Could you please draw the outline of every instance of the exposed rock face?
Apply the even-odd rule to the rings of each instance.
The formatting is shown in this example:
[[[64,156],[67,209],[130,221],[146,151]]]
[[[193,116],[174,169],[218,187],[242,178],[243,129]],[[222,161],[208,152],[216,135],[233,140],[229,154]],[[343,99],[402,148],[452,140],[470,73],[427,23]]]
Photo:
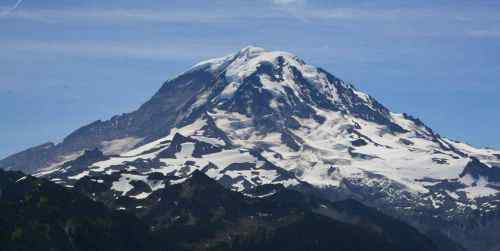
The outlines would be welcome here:
[[[0,162],[0,168],[23,171],[27,173],[32,173],[56,163],[63,162],[66,156],[70,156],[81,152],[86,149],[103,148],[104,143],[128,138],[140,140],[132,140],[133,144],[125,149],[132,149],[133,147],[158,138],[167,135],[170,129],[176,124],[178,115],[185,104],[191,102],[199,91],[212,83],[213,79],[212,75],[203,71],[194,71],[170,81],[167,81],[161,89],[147,102],[136,111],[126,114],[115,116],[107,121],[97,121],[78,129],[66,137],[62,143],[56,145],[52,143],[48,143],[37,147],[32,148],[6,158]]]
[[[471,160],[466,166],[463,171],[460,175],[460,177],[463,177],[469,175],[477,182],[481,179],[486,180],[493,183],[500,183],[500,167],[494,166],[491,167],[483,163],[478,159],[476,158],[472,158]]]

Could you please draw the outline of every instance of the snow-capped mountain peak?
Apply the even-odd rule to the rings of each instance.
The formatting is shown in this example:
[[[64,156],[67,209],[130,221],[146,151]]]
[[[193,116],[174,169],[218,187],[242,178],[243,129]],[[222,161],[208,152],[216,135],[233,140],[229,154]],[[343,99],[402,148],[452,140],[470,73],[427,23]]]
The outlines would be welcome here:
[[[235,53],[222,57],[201,62],[165,84],[150,102],[154,105],[154,109],[148,107],[143,110],[148,113],[168,105],[171,110],[164,110],[175,116],[167,136],[143,145],[157,149],[168,147],[166,143],[175,135],[181,135],[210,145],[222,152],[232,149],[248,149],[278,168],[294,174],[299,181],[322,187],[342,188],[347,182],[354,186],[361,186],[365,183],[370,184],[377,177],[377,183],[401,187],[396,195],[417,196],[422,193],[429,193],[433,183],[456,179],[459,183],[467,177],[461,173],[470,161],[468,157],[477,155],[471,151],[439,136],[417,119],[405,114],[393,113],[370,96],[321,69],[308,64],[290,52],[270,51],[258,47],[248,46]],[[121,156],[135,156],[152,150],[143,146]],[[175,96],[185,96],[180,102],[170,103]],[[247,180],[247,186],[237,188],[246,189],[258,184]],[[148,153],[149,158],[161,160],[159,156]],[[210,146],[205,146],[203,151],[209,151]],[[198,153],[192,158],[202,158]],[[201,168],[208,164],[202,161]],[[179,145],[174,149],[184,148]],[[191,142],[199,147],[199,143]]]
[[[70,186],[82,179],[89,179],[108,184],[110,190],[120,196],[143,199],[162,186],[182,182],[195,170],[201,171],[228,187],[244,193],[264,184],[315,189],[329,198],[353,197],[380,208],[394,211],[398,215],[420,215],[424,212],[443,219],[465,216],[478,209],[481,214],[487,214],[498,208],[500,199],[499,173],[500,151],[479,149],[441,137],[419,120],[408,115],[392,112],[372,97],[320,68],[311,65],[290,53],[249,46],[227,56],[200,62],[187,71],[166,82],[153,97],[136,111],[115,117],[108,121],[97,121],[76,131],[58,145],[50,144],[18,154],[0,162],[0,166],[18,168],[36,163],[36,174]],[[103,153],[85,150],[99,148]]]
[[[370,96],[358,90],[353,86],[335,77],[322,69],[310,65],[291,53],[279,51],[268,51],[264,49],[250,46],[244,48],[238,52],[224,57],[205,61],[194,66],[188,71],[169,82],[174,84],[176,79],[195,74],[209,74],[215,77],[208,85],[204,85],[192,106],[185,109],[191,112],[202,106],[218,107],[225,110],[231,110],[252,116],[272,116],[286,121],[293,114],[303,118],[311,118],[322,119],[316,114],[318,109],[338,111],[388,126],[393,131],[403,132],[402,128],[393,122],[389,110],[383,106]]]

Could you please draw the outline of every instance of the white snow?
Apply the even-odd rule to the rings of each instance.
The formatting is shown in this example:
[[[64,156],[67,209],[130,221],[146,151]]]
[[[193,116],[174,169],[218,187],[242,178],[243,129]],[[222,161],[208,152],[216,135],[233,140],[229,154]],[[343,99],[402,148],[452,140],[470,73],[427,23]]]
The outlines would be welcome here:
[[[57,161],[51,164],[47,167],[40,170],[33,174],[34,177],[42,177],[48,175],[57,171],[61,169],[63,164],[65,163],[76,159],[82,155],[84,151],[79,151],[59,157]]]
[[[133,181],[142,181],[149,185],[153,192],[159,189],[164,188],[165,185],[161,182],[156,182],[150,181],[148,180],[146,175],[138,175],[134,174],[122,173],[118,181],[113,182],[111,189],[122,193],[122,195],[126,195],[129,191],[133,189],[133,187],[130,182]],[[144,192],[133,197],[138,199],[142,199],[147,197],[151,193],[146,193]]]
[[[473,200],[479,198],[485,197],[492,196],[498,193],[499,191],[495,189],[489,187],[483,186],[471,186],[466,188],[458,190],[458,191],[462,191],[466,193],[468,199]]]
[[[20,183],[19,182],[24,180],[28,177],[27,176],[23,176],[25,177],[22,177],[17,180],[16,179],[16,183]]]
[[[130,197],[138,199],[143,199],[147,198],[150,194],[150,193],[143,192],[139,194],[134,196],[130,196]]]
[[[191,157],[194,151],[195,147],[195,143],[188,142],[186,143],[181,144],[181,150],[180,152],[176,154],[176,158],[179,159],[187,158]]]
[[[89,171],[84,171],[76,175],[68,177],[70,179],[78,180],[88,175],[89,173]]]
[[[241,85],[241,83],[233,82],[231,82],[231,83],[227,85],[218,97],[219,100],[224,100],[229,99],[233,97],[235,93]]]
[[[125,137],[127,138],[118,139],[110,141],[105,141],[101,143],[102,147],[101,151],[105,154],[108,155],[120,154],[127,151],[132,149],[138,143],[143,140],[143,138]]]
[[[133,187],[130,183],[130,179],[128,176],[124,175],[120,177],[118,181],[113,182],[111,189],[115,191],[122,192],[122,194],[126,194],[128,192],[133,189]]]
[[[459,198],[459,195],[454,192],[446,190],[446,193],[451,197],[456,200],[460,199]]]

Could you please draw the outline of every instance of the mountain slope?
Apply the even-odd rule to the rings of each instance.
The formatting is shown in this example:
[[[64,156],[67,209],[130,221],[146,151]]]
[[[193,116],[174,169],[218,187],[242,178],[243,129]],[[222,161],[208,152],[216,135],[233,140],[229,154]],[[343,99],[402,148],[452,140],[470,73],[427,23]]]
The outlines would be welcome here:
[[[227,248],[231,250],[331,250],[332,246],[339,250],[437,250],[431,241],[414,229],[404,224],[353,201],[347,201],[337,204],[305,196],[296,191],[278,188],[276,194],[263,198],[254,198],[246,197],[239,193],[228,191],[198,170],[186,182],[174,185],[154,193],[142,202],[146,205],[137,213],[165,236],[174,236],[181,242],[180,246],[201,246],[199,239],[193,240],[193,235],[200,235],[204,246],[214,245],[221,249]],[[341,216],[338,208],[345,209],[346,214]]]
[[[111,210],[96,202],[78,193],[67,190],[46,180],[36,179],[17,172],[5,172],[0,170],[0,236],[1,250],[17,251],[24,250],[156,250],[147,226],[131,215]]]
[[[20,173],[0,171],[0,222],[3,226],[0,230],[1,250],[146,250],[231,250],[235,251],[252,250],[330,250],[334,246],[339,250],[409,250],[438,250],[432,242],[413,228],[353,201],[347,201],[337,204],[306,197],[298,192],[279,188],[279,192],[269,198],[252,198],[226,189],[197,170],[184,183],[165,187],[139,203],[145,206],[136,206],[134,212],[140,219],[119,211],[113,211],[79,193],[63,188],[48,181],[26,176]]]
[[[141,200],[166,185],[181,183],[196,170],[200,170],[227,187],[245,193],[261,185],[269,184],[302,190],[314,190],[329,199],[355,198],[405,220],[426,231],[440,231],[475,250],[484,250],[496,245],[480,246],[486,241],[470,232],[484,232],[499,226],[500,187],[497,182],[500,163],[500,151],[480,149],[441,137],[419,120],[408,115],[393,113],[370,96],[321,69],[307,64],[296,56],[285,52],[271,52],[257,47],[247,47],[234,54],[200,63],[164,84],[151,100],[134,112],[91,124],[76,131],[58,145],[48,144],[14,155],[0,162],[0,167],[36,173],[37,176],[49,178],[63,185],[72,186],[84,179],[108,191],[108,197],[115,194]],[[99,150],[101,154],[84,152],[95,148]],[[491,219],[492,224],[484,224],[484,219]]]

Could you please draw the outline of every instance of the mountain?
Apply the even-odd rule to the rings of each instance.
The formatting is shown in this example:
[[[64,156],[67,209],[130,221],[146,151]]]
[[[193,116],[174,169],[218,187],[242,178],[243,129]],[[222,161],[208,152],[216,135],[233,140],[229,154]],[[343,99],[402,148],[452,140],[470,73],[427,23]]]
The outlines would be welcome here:
[[[136,217],[121,210],[111,210],[75,191],[64,188],[49,181],[35,178],[16,172],[0,171],[0,221],[2,225],[0,232],[1,250],[143,250],[147,251],[162,250],[230,250],[235,251],[256,250],[330,250],[334,246],[339,250],[407,250],[438,250],[431,240],[413,228],[354,201],[345,201],[334,203],[306,196],[299,192],[276,187],[279,191],[273,195],[265,198],[248,197],[226,189],[199,171],[195,171],[185,182],[160,189],[142,202],[145,206],[135,208]]]
[[[254,47],[247,47],[238,52],[224,57],[202,62],[165,83],[151,99],[134,112],[114,117],[107,121],[98,121],[77,130],[58,144],[48,143],[14,155],[0,161],[0,167],[10,170],[22,170],[70,187],[86,184],[86,189],[98,189],[105,192],[96,194],[96,199],[125,208],[127,200],[111,201],[107,197],[127,197],[131,200],[145,199],[166,186],[183,183],[197,169],[228,188],[245,194],[262,185],[281,185],[287,188],[315,194],[332,201],[353,198],[409,223],[424,232],[453,239],[471,250],[497,250],[500,246],[496,241],[500,230],[499,195],[500,150],[480,149],[440,136],[418,119],[406,114],[394,113],[370,96],[322,69],[309,65],[293,54]]]

